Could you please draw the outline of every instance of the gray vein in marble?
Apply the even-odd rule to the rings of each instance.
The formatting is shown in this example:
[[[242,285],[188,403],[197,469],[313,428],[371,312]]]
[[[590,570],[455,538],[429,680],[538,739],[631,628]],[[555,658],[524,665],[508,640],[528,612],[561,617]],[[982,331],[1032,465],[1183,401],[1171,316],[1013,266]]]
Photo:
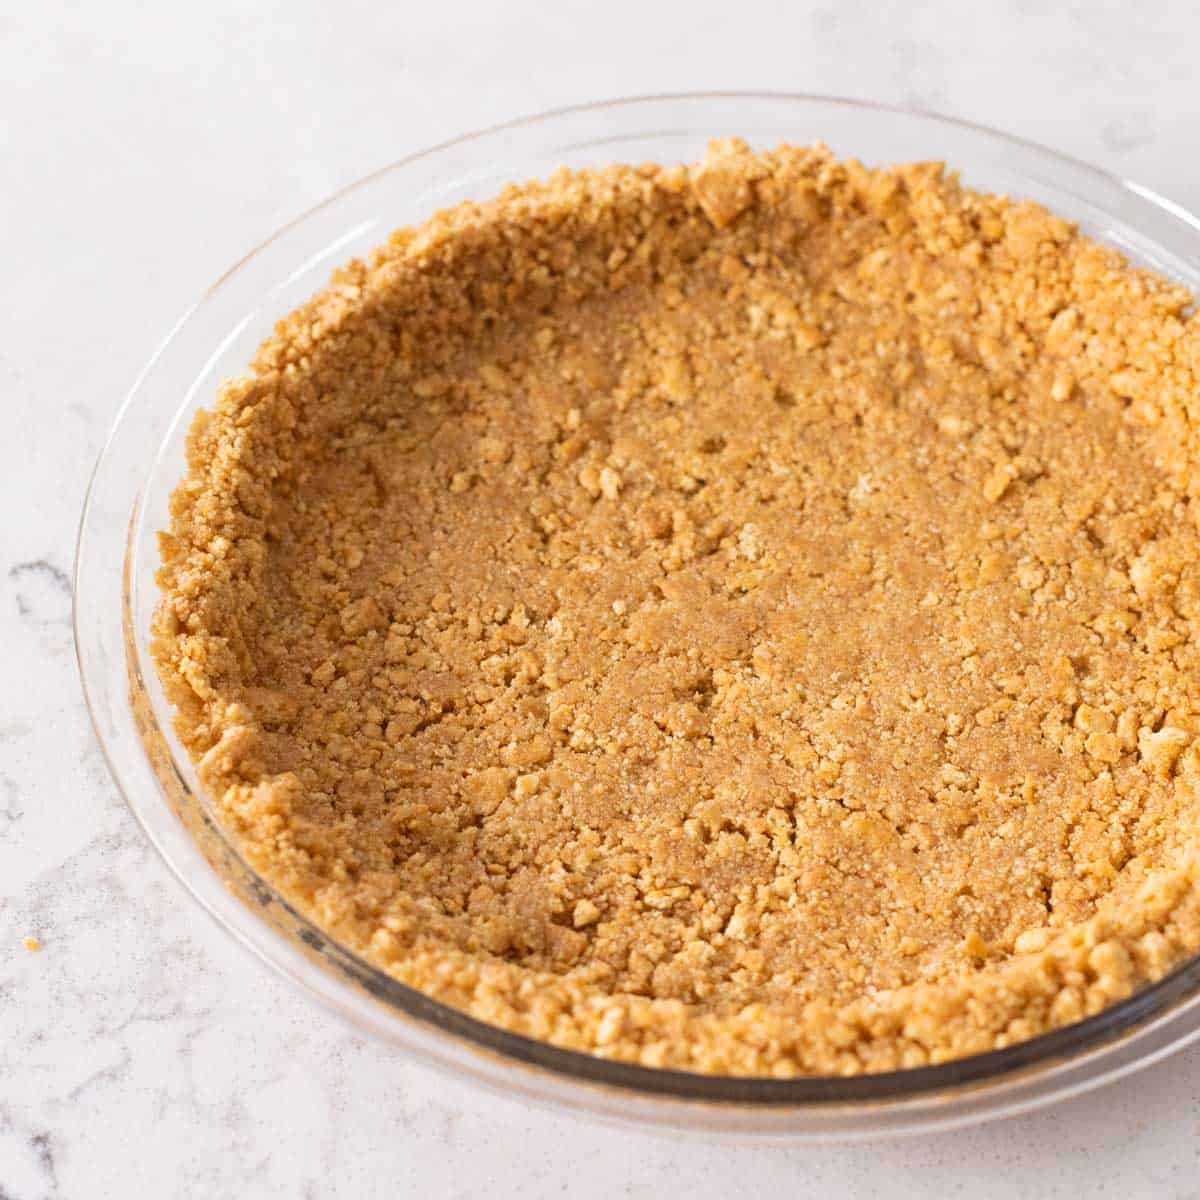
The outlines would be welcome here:
[[[8,569],[8,577],[13,585],[17,610],[20,615],[44,623],[70,621],[71,581],[65,572],[44,558],[31,561],[19,563]]]
[[[1156,136],[1152,115],[1147,112],[1134,112],[1126,116],[1106,123],[1101,130],[1101,140],[1108,149],[1117,154],[1123,154],[1152,145]]]

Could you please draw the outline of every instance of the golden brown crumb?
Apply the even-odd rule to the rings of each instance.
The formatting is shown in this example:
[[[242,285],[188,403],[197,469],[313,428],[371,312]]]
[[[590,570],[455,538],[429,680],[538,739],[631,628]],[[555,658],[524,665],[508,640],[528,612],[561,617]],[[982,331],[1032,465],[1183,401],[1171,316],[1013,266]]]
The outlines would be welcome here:
[[[41,950],[41,943],[38,938],[31,936],[27,936],[23,938],[23,945],[26,950],[30,952],[37,952]]]
[[[556,1044],[649,1065],[743,1074],[853,1073],[919,1065],[1003,1046],[1103,1009],[1199,949],[1200,514],[1194,433],[1200,346],[1186,290],[1138,269],[1033,204],[968,192],[935,164],[871,171],[814,146],[759,153],[726,139],[694,168],[620,167],[558,175],[440,214],[337,273],[327,289],[281,321],[252,364],[195,423],[163,550],[154,652],[202,780],[253,865],[332,934],[398,978],[480,1018]]]

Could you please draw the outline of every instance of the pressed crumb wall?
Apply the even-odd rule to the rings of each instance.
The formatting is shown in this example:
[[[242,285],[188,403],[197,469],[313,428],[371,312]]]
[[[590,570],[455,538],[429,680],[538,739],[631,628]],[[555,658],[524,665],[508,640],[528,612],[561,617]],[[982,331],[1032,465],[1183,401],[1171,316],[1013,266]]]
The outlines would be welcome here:
[[[1200,340],[1186,290],[1130,265],[1034,204],[972,193],[934,164],[871,171],[814,146],[759,153],[725,139],[697,165],[563,172],[403,231],[279,324],[250,367],[196,420],[163,551],[154,653],[203,783],[251,864],[328,931],[390,974],[480,1018],[540,1039],[646,1065],[743,1074],[852,1073],[926,1064],[1007,1045],[1105,1008],[1200,949],[1200,660],[1200,543],[1196,434]]]

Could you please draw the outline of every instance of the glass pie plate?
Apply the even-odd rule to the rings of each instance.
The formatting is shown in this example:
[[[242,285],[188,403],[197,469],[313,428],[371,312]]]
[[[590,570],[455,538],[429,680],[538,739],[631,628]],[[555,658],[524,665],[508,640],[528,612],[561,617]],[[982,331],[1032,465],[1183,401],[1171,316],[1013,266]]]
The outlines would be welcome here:
[[[984,128],[925,114],[812,95],[696,94],[622,100],[562,110],[466,136],[383,168],[292,222],[219,279],[168,334],[127,397],[96,469],[82,517],[76,564],[75,629],[80,668],[92,719],[113,776],[146,833],[185,886],[221,925],[274,969],[368,1035],[500,1091],[645,1126],[791,1139],[871,1136],[950,1127],[1046,1104],[1142,1067],[1200,1036],[1200,959],[1192,959],[1155,984],[1098,1015],[1012,1047],[934,1066],[854,1077],[752,1078],[703,1075],[620,1064],[530,1040],[477,1021],[398,982],[328,938],[248,867],[217,821],[171,728],[168,706],[146,653],[155,594],[156,531],[166,525],[168,495],[184,471],[184,438],[195,410],[209,402],[221,378],[240,373],[274,322],[322,286],[335,265],[382,242],[390,231],[462,200],[488,198],[509,181],[544,175],[561,165],[695,160],[713,135],[740,135],[757,147],[824,140],[839,154],[873,163],[944,158],[972,187],[1036,199],[1133,258],[1200,291],[1200,220],[1142,188],[1029,143]]]

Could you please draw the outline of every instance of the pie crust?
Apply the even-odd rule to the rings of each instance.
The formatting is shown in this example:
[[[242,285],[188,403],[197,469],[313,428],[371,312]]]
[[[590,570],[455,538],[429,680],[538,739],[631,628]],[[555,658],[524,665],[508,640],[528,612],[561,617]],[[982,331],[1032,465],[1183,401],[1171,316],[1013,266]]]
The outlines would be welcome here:
[[[869,170],[818,145],[759,152],[726,138],[698,164],[561,172],[403,230],[289,316],[194,424],[163,550],[153,652],[204,788],[250,864],[334,937],[398,979],[486,1021],[554,1044],[648,1065],[739,1075],[845,1074],[917,1066],[1002,1047],[1103,1010],[1200,949],[1197,816],[1200,811],[1200,540],[1196,437],[1200,340],[1187,289],[1137,268],[1035,204],[971,192],[938,163]]]

